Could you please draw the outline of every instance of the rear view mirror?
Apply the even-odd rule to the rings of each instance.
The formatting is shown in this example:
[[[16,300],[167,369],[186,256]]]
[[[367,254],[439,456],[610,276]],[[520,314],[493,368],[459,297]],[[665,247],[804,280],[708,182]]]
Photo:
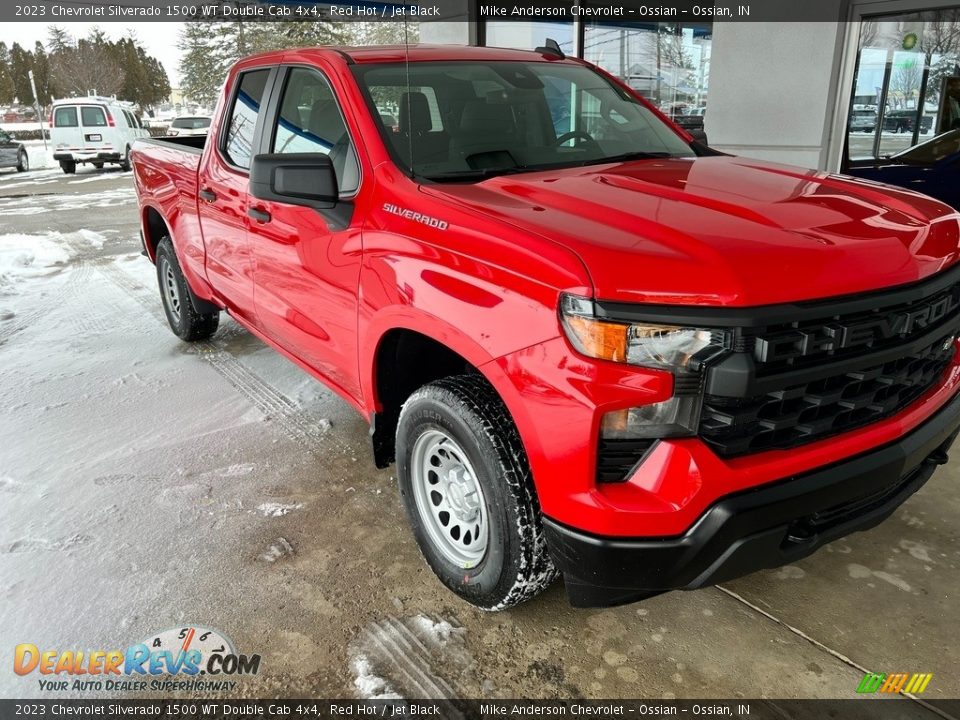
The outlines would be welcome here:
[[[254,157],[250,169],[250,194],[259,199],[323,209],[334,208],[338,199],[337,179],[330,157],[321,153],[299,153],[295,154],[259,154]]]

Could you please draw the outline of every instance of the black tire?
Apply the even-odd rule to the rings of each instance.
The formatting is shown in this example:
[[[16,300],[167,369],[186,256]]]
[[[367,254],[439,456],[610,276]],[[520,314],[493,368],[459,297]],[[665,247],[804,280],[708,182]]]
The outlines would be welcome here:
[[[517,430],[503,402],[484,378],[475,374],[447,378],[425,385],[411,395],[402,408],[397,429],[397,454],[399,488],[413,532],[424,558],[444,585],[471,604],[488,611],[502,610],[529,600],[547,588],[559,576],[546,549],[540,511],[525,452]],[[439,431],[454,440],[475,470],[482,489],[482,509],[488,524],[484,555],[471,568],[453,563],[430,537],[430,518],[421,513],[415,495],[412,467],[414,448],[419,437]]]
[[[190,291],[179,264],[170,237],[164,237],[159,242],[156,254],[156,266],[161,297],[166,317],[172,330],[180,339],[189,342],[207,339],[215,333],[218,327],[220,313],[197,313],[190,299]],[[166,283],[171,283],[171,291],[167,290]]]
[[[76,163],[73,161],[60,161],[61,168],[65,174],[74,174],[76,171]]]
[[[16,167],[17,172],[24,172],[29,170],[29,160],[26,152],[21,150],[18,154],[18,163]]]
[[[98,170],[103,168],[105,163],[101,162],[93,162],[92,165]]]
[[[130,171],[132,167],[130,159],[130,148],[128,145],[125,149],[124,155],[119,164],[121,170],[125,172]]]

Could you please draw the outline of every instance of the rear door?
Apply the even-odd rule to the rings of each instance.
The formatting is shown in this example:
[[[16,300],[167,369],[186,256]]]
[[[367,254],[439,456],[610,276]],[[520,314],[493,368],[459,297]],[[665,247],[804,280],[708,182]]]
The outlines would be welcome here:
[[[250,222],[250,237],[255,269],[255,296],[257,313],[265,333],[355,399],[361,397],[357,357],[358,286],[362,255],[359,213],[346,220],[312,208],[250,198],[252,213],[263,220]],[[318,153],[330,156],[337,176],[341,199],[346,207],[360,192],[361,174],[357,149],[329,78],[315,67],[286,67],[277,83],[282,87],[278,100],[271,103],[270,119],[262,141],[267,153]]]
[[[53,109],[53,128],[50,133],[55,148],[71,149],[75,150],[83,147],[83,134],[80,124],[80,108],[76,105],[59,105]]]
[[[250,161],[260,141],[263,121],[263,104],[276,72],[276,67],[256,67],[239,72],[228,90],[230,94],[216,132],[209,140],[209,151],[205,152],[198,175],[198,207],[206,254],[206,270],[209,281],[233,313],[249,324],[256,325],[257,321],[253,303],[253,267],[249,248],[247,206]]]
[[[123,151],[122,145],[117,146],[118,135],[115,127],[111,127],[106,109],[103,105],[80,105],[80,123],[82,134],[82,147],[89,151]]]
[[[18,160],[19,144],[14,142],[6,132],[0,131],[0,167],[5,167],[17,165]]]

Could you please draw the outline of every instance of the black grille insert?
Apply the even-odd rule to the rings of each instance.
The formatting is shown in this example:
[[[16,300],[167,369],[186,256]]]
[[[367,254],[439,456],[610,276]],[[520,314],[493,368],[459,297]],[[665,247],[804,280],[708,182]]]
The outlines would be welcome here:
[[[916,352],[881,364],[852,369],[827,377],[750,397],[731,397],[706,394],[700,424],[700,435],[720,456],[727,457],[773,449],[785,449],[844,432],[888,417],[907,406],[935,384],[948,365],[955,351],[952,334]]]
[[[627,480],[629,473],[656,440],[650,439],[606,439],[600,438],[598,447],[597,470],[597,482],[622,482]]]

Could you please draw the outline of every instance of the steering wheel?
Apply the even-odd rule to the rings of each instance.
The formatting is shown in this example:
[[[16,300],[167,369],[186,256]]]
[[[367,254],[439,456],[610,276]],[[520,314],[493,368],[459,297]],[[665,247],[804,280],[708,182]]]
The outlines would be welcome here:
[[[556,147],[562,145],[569,140],[578,138],[585,141],[585,144],[590,144],[596,148],[600,147],[599,142],[586,132],[579,130],[575,130],[563,134],[556,139],[555,143]]]

